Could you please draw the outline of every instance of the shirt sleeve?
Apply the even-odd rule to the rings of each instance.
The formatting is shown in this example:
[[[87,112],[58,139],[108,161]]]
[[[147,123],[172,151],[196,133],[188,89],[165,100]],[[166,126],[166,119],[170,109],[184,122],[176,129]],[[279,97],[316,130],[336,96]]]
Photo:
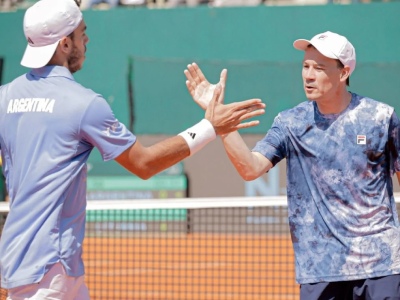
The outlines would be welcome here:
[[[389,137],[388,146],[391,164],[390,163],[392,176],[395,172],[400,172],[400,122],[395,112],[393,112],[393,113],[390,120],[389,127],[389,131],[388,135]]]
[[[89,104],[81,122],[81,134],[83,139],[98,149],[101,154],[104,161],[111,160],[116,158],[136,141],[136,136],[127,129],[125,125],[119,122],[115,117],[109,105],[104,98],[98,96]]]
[[[252,151],[260,153],[270,160],[274,166],[281,160],[286,157],[286,135],[283,129],[283,125],[280,118],[280,114],[275,118],[271,127],[268,131],[264,138],[258,142],[255,146]]]

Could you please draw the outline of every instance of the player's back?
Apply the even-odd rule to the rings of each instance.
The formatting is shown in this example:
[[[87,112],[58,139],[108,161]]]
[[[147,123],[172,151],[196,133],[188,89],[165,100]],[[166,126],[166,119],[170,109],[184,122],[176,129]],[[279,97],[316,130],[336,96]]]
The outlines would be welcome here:
[[[86,161],[94,145],[86,142],[81,133],[81,121],[88,107],[97,96],[93,91],[84,88],[73,80],[71,73],[65,67],[54,66],[33,70],[0,88],[0,142],[8,191],[10,196],[10,209],[0,242],[2,278],[3,285],[8,288],[29,283],[42,277],[44,262],[68,259],[75,255],[80,256],[81,238],[85,215]],[[82,275],[83,269],[80,262],[70,267],[72,275]]]

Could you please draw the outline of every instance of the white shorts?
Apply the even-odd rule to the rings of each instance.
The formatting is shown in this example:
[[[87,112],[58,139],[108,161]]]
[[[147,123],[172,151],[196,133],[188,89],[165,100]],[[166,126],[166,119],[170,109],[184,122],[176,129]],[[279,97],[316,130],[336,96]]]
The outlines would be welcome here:
[[[67,275],[64,268],[61,263],[57,263],[50,268],[50,269],[39,283],[30,284],[8,290],[8,296],[7,300],[90,300],[88,289],[84,281],[84,276],[78,277],[72,277]]]

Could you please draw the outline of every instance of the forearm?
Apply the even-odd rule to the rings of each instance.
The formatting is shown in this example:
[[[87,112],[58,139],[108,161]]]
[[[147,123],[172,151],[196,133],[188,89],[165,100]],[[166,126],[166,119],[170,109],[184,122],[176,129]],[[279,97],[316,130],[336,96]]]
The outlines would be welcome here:
[[[128,170],[143,179],[147,179],[173,165],[187,157],[194,154],[207,144],[216,138],[215,130],[210,122],[204,119],[198,123],[180,133],[179,135],[160,142],[149,147],[143,147],[138,141],[115,160]]]
[[[148,178],[172,166],[181,161],[190,155],[190,150],[187,144],[184,139],[180,136],[174,136],[154,145],[151,146],[146,149],[148,155],[146,156],[144,169]]]
[[[221,137],[227,154],[230,160],[242,178],[247,181],[256,179],[266,172],[272,167],[272,163],[267,159],[260,154],[251,152],[250,150],[238,132],[234,132]]]
[[[142,146],[138,140],[130,149],[129,149],[120,155],[116,160],[120,164],[129,171],[143,179],[147,179],[170,167],[184,159],[190,155],[190,150],[188,145],[181,136],[175,136],[164,140],[149,147]]]

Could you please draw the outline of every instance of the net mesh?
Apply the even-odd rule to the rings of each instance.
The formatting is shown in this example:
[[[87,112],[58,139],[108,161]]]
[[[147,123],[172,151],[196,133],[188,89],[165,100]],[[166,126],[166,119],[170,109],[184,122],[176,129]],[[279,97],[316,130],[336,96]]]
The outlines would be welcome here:
[[[88,201],[86,235],[83,254],[86,271],[86,283],[89,288],[91,299],[134,299],[145,300],[149,299],[178,300],[236,300],[299,299],[299,288],[294,279],[294,260],[288,227],[286,197],[248,197],[244,198],[220,198],[108,201]],[[2,226],[7,215],[7,209],[3,209],[1,220]],[[1,299],[6,299],[6,293],[2,289]],[[400,206],[397,202],[398,211]]]

